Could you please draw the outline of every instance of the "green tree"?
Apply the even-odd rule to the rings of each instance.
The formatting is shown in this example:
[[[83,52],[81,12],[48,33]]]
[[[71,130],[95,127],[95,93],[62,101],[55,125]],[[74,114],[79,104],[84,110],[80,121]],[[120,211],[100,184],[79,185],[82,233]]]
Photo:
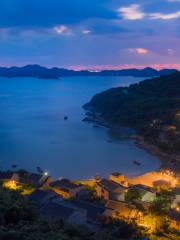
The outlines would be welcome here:
[[[170,208],[175,196],[174,197],[174,193],[170,190],[166,189],[162,189],[158,194],[157,197],[152,204],[150,209],[152,213],[154,213],[158,215],[167,215],[168,212]]]
[[[129,203],[134,201],[135,200],[140,200],[141,198],[140,192],[136,189],[132,188],[130,188],[127,192],[125,196],[125,201]]]
[[[156,233],[160,233],[167,232],[169,228],[168,213],[171,206],[172,202],[174,198],[174,195],[172,191],[166,189],[162,189],[158,194],[157,197],[152,204],[149,210],[149,213],[148,218],[149,216],[151,220],[151,224],[154,225],[154,229]]]

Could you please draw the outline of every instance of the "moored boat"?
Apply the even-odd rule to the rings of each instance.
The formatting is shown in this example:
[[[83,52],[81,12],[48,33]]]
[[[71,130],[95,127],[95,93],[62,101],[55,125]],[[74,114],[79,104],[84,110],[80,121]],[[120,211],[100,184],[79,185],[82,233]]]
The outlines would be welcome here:
[[[135,160],[134,162],[133,160],[133,163],[139,166],[141,165],[141,163]]]

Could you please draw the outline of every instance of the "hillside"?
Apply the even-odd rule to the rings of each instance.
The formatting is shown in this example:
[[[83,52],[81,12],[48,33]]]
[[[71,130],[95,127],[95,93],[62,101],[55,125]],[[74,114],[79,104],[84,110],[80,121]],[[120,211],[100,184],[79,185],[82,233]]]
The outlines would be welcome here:
[[[128,87],[113,88],[94,96],[91,101],[84,106],[87,109],[97,113],[99,118],[101,118],[113,126],[122,125],[135,128],[141,135],[143,135],[148,142],[158,145],[166,151],[176,153],[180,151],[180,71],[170,75],[158,77],[150,80],[146,80]]]

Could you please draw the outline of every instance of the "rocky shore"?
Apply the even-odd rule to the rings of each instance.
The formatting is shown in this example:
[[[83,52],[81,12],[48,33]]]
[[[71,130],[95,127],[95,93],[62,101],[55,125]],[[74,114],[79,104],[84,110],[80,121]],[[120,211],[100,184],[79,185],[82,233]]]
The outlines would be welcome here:
[[[179,173],[180,171],[180,155],[174,154],[169,154],[165,152],[162,151],[158,146],[147,143],[142,136],[136,134],[134,129],[134,131],[132,131],[132,134],[123,135],[123,138],[133,139],[131,140],[135,141],[135,142],[137,146],[145,150],[151,154],[157,156],[161,161],[161,168],[163,169],[167,169],[172,170],[177,173]],[[119,134],[119,138],[122,138],[121,133],[122,135],[122,129],[125,127],[119,126],[115,126],[111,124],[106,121],[101,117],[100,113],[97,113],[91,109],[92,110],[86,109],[86,117],[82,120],[86,122],[98,124],[100,126],[102,126],[108,128],[112,131],[116,131],[117,134]]]
[[[91,123],[95,123],[99,125],[107,128],[111,128],[113,126],[111,125],[104,120],[100,115],[101,114],[96,113],[92,111],[87,111],[86,113],[86,117],[81,121],[83,121]]]
[[[169,154],[165,152],[162,151],[158,146],[147,143],[142,136],[136,136],[135,141],[137,146],[144,149],[150,153],[156,156],[158,156],[161,161],[161,168],[167,168],[174,171],[175,172],[180,172],[180,155],[176,154]]]

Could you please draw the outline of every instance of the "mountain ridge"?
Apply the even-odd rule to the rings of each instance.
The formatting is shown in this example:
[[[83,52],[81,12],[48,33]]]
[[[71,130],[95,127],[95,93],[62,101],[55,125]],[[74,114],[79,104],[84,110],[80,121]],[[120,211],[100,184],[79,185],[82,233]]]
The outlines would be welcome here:
[[[37,64],[32,64],[34,65],[26,65],[22,67],[15,67],[17,66],[9,67],[0,67],[0,77],[7,77],[11,78],[16,77],[32,77],[52,79],[57,79],[61,77],[85,76],[124,76],[145,77],[152,77],[171,74],[172,73],[178,70],[174,69],[166,69],[158,70],[148,67],[147,67],[143,69],[129,68],[131,69],[110,70],[95,71],[83,70],[77,71],[64,68],[53,67],[51,68],[44,67]]]

